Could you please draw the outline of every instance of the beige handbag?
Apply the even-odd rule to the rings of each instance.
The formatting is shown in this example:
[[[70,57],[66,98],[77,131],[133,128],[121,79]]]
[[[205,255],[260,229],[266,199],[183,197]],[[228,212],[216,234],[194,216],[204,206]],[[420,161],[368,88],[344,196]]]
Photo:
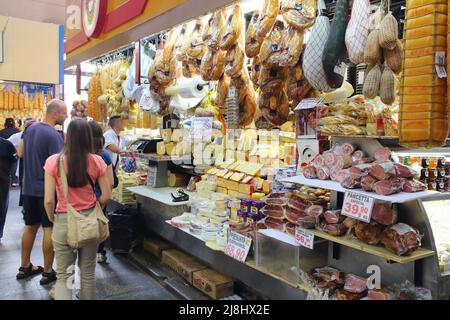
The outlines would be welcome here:
[[[68,201],[68,186],[67,177],[64,168],[64,160],[62,155],[59,162],[59,169],[61,177],[64,195],[67,202],[67,226],[68,230],[67,235],[67,241],[69,246],[75,249],[79,249],[88,245],[92,245],[99,244],[106,240],[109,236],[109,221],[105,216],[101,207],[98,201],[96,202],[96,206],[90,214],[86,216],[76,211]]]

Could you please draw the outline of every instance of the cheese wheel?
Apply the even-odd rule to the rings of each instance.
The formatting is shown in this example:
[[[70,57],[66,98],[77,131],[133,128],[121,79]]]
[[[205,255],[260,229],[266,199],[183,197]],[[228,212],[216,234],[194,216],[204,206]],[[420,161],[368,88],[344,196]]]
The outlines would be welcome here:
[[[435,95],[437,96],[431,95],[404,95],[402,102],[405,104],[418,104],[435,103],[443,102],[442,95]]]
[[[157,143],[157,154],[161,156],[165,155],[166,153],[165,145],[163,141]]]
[[[435,14],[430,14],[420,17],[408,19],[405,24],[405,29],[407,30],[426,26],[431,25],[446,25],[447,23],[447,13],[439,13]]]
[[[411,76],[407,76],[403,77],[403,86],[416,86],[421,85],[426,86],[445,85],[446,82],[445,79],[441,79],[437,78],[437,75],[433,74],[427,74],[429,75]]]
[[[408,0],[408,10],[417,8],[429,5],[444,4],[448,3],[447,2],[446,0]]]
[[[433,47],[421,48],[409,50],[405,50],[405,57],[406,59],[411,58],[423,56],[433,55],[436,53],[434,52],[443,51],[445,52],[447,50],[447,46],[446,45],[444,46],[439,46]]]
[[[427,15],[438,12],[439,13],[443,13],[443,14],[447,13],[447,2],[445,1],[441,1],[441,3],[437,4],[434,3],[414,8],[408,10],[408,14],[406,15],[406,19],[410,19],[412,18],[419,17]]]
[[[408,50],[423,48],[433,46],[446,46],[447,41],[447,37],[445,36],[438,36],[434,35],[434,36],[423,37],[416,39],[411,40],[407,40],[405,43],[405,49]]]
[[[419,104],[416,103],[412,104],[403,104],[402,107],[401,113],[410,112],[420,112],[422,111],[431,113],[434,109],[438,112],[444,112],[445,110],[445,103],[441,103],[431,104],[432,103],[424,104]]]
[[[408,30],[405,30],[405,34],[408,39],[416,39],[428,36],[434,32],[438,35],[447,35],[447,25],[441,25],[437,26],[435,31],[435,26],[431,25],[430,25],[422,27]]]
[[[446,94],[446,90],[448,89],[441,85],[442,86],[430,87],[420,86],[408,87],[404,87],[400,88],[400,92],[403,94],[408,95],[430,95],[434,93],[435,94],[441,95]]]
[[[403,112],[403,111],[399,114],[401,114],[403,120],[420,120],[427,121],[433,119],[442,119],[443,117],[443,113],[437,112]]]
[[[430,65],[434,65],[435,61],[435,56],[433,55],[426,55],[428,56],[424,56],[412,58],[406,58],[405,61],[405,69],[409,68],[413,68],[419,66]]]
[[[166,154],[171,155],[173,155],[174,147],[175,149],[175,144],[172,142],[165,144]]]
[[[434,64],[433,65],[423,66],[418,66],[410,68],[405,69],[404,76],[406,77],[417,76],[426,75],[430,75],[436,73],[436,68]]]
[[[189,176],[183,174],[175,173],[170,173],[168,179],[168,183],[169,187],[178,187],[185,186],[188,184],[189,180]]]

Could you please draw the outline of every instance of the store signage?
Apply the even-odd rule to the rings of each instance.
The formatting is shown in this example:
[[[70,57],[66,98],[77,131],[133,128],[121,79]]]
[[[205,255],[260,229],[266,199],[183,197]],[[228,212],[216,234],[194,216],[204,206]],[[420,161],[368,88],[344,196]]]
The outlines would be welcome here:
[[[295,232],[295,238],[298,243],[302,246],[310,249],[313,250],[314,246],[314,234],[304,229],[297,226]]]
[[[370,223],[371,215],[374,203],[374,198],[368,196],[363,194],[356,193],[350,192],[346,192],[345,195],[341,213],[346,216],[369,223]]]
[[[234,259],[244,263],[246,259],[251,245],[252,239],[233,231],[230,231],[228,237],[228,243],[225,249],[225,254],[226,254]]]
[[[82,12],[83,30],[75,35],[65,43],[65,53],[68,53],[85,44],[90,41],[91,38],[98,38],[101,34],[105,34],[142,14],[147,4],[148,0],[129,0],[107,14],[107,0],[82,0]]]
[[[213,118],[211,117],[194,117],[192,121],[191,127],[190,129],[191,139],[195,141],[209,141],[211,140],[212,132]]]

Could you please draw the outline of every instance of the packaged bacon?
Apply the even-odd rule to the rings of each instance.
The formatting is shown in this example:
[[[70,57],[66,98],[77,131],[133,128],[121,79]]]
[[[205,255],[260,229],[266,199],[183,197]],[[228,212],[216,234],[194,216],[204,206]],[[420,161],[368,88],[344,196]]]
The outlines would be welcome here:
[[[301,217],[297,220],[297,224],[302,228],[307,229],[314,229],[316,225],[317,221],[318,220],[314,217],[308,216],[305,216]]]
[[[389,161],[385,161],[387,162],[379,163],[374,163],[371,168],[369,172],[370,175],[375,178],[379,180],[386,180],[393,177],[396,177],[397,173],[396,168],[393,162]]]
[[[399,177],[408,178],[412,178],[418,173],[412,169],[400,163],[394,163],[395,168],[397,176]]]
[[[409,255],[420,247],[421,243],[421,237],[418,231],[406,224],[402,223],[399,223],[395,225],[388,228],[383,232],[381,240],[387,249],[399,256],[405,255]]]
[[[402,192],[406,192],[410,193],[414,192],[418,192],[422,191],[427,190],[427,185],[419,181],[415,180],[407,180],[403,182]]]
[[[375,221],[381,224],[388,226],[397,223],[398,219],[398,213],[397,206],[388,202],[376,201],[374,204],[372,211],[371,218]]]
[[[369,175],[368,175],[361,178],[361,186],[364,191],[370,192],[374,192],[375,190],[375,183],[379,181],[378,180]]]
[[[397,178],[390,178],[392,179],[379,181],[375,183],[375,191],[376,193],[382,195],[386,195],[384,196],[395,194],[401,192],[403,187],[403,183],[401,179]]]
[[[380,161],[389,161],[390,159],[391,154],[391,150],[387,147],[383,147],[385,148],[378,149],[374,154],[374,156],[375,160]]]
[[[371,245],[377,245],[381,240],[381,236],[385,228],[385,226],[373,221],[371,223],[367,223],[360,221],[356,224],[355,230],[355,234],[356,236],[359,240]]]

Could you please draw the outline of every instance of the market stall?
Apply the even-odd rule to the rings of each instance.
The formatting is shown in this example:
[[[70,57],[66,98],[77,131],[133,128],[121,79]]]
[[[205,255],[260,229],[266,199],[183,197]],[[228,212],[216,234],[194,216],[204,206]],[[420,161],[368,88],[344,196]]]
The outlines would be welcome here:
[[[446,94],[447,3],[443,1],[279,1],[237,1],[167,29],[148,36],[136,43],[128,61],[113,53],[113,59],[96,58],[100,71],[90,80],[88,113],[98,121],[105,121],[108,116],[120,114],[126,121],[131,142],[121,164],[120,184],[115,197],[123,202],[136,202],[148,229],[213,268],[245,284],[264,297],[272,298],[360,300],[399,299],[449,299],[450,260],[447,215],[450,199],[450,168],[448,142],[448,111]],[[146,125],[145,116],[154,119]]]

